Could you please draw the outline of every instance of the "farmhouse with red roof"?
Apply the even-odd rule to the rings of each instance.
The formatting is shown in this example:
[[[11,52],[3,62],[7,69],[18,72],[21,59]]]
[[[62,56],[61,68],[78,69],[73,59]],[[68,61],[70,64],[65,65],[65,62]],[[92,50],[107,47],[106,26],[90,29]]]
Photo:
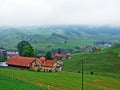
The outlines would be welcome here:
[[[17,56],[13,56],[5,63],[9,65],[7,66],[14,67],[15,67],[23,69],[28,69],[37,71],[40,66],[41,66],[42,62],[36,58],[26,57]]]
[[[28,69],[36,71],[50,71],[48,72],[57,71],[61,71],[61,67],[57,67],[58,65],[58,63],[56,61],[52,60],[47,60],[43,57],[39,58],[26,57],[18,56],[13,56],[5,63],[8,64],[9,67],[13,67],[23,69]]]

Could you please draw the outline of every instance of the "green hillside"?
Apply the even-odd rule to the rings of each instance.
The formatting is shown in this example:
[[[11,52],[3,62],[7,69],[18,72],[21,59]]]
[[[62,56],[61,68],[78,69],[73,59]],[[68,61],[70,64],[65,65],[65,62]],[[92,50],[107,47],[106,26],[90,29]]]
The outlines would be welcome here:
[[[93,52],[80,54],[74,54],[70,60],[64,60],[63,71],[61,72],[51,72],[53,73],[47,72],[37,72],[26,70],[10,69],[4,68],[0,68],[0,90],[10,90],[8,89],[16,90],[20,90],[25,88],[25,90],[45,90],[43,89],[52,90],[81,90],[82,85],[81,60],[84,59],[84,89],[87,90],[120,90],[120,50],[119,52],[120,45],[118,45],[111,47],[97,52]],[[92,72],[93,72],[93,74],[89,73]],[[16,83],[17,85],[17,86],[15,85]]]
[[[9,89],[16,90],[20,90],[25,88],[25,90],[41,90],[45,90],[37,87],[47,88],[49,90],[81,90],[81,75],[80,73],[64,72],[49,73],[45,72],[36,72],[24,70],[20,70],[8,69],[0,68],[0,90],[11,90]],[[120,78],[114,78],[109,76],[93,75],[88,74],[84,74],[84,89],[87,90],[119,90],[120,88]],[[16,86],[15,84],[16,82]]]
[[[42,88],[36,85],[34,85],[24,81],[18,79],[10,76],[5,76],[7,75],[0,74],[0,90],[48,90],[43,88]]]
[[[71,59],[69,60],[64,61],[64,65],[63,67],[65,71],[69,71],[76,72],[80,71],[81,73],[81,61],[83,58],[84,62],[84,71],[88,73],[88,72],[90,73],[91,71],[95,73],[99,73],[97,72],[104,73],[119,73],[120,75],[120,45],[118,45],[111,47],[97,52],[93,52],[80,54],[73,55]]]
[[[113,43],[111,44],[119,43],[120,33],[120,32],[119,28],[103,27],[94,27],[71,25],[65,26],[60,25],[62,26],[46,26],[22,27],[0,27],[0,47],[4,47],[8,49],[16,49],[16,45],[22,40],[26,40],[30,42],[34,47],[36,49],[40,49],[44,50],[49,48],[46,47],[51,46],[49,49],[58,48],[68,48],[75,49],[76,45],[77,46],[93,45],[94,42],[100,42],[98,41]]]

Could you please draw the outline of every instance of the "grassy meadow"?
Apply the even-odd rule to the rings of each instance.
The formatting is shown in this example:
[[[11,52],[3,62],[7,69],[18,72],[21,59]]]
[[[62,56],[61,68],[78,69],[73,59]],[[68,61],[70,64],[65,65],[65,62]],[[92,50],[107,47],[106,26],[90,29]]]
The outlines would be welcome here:
[[[60,72],[50,73],[38,72],[23,70],[16,70],[4,68],[0,68],[0,90],[11,90],[9,89],[15,90],[19,90],[23,89],[28,90],[47,90],[45,89],[50,90],[81,90],[81,73],[65,72]],[[87,74],[85,74],[84,77],[84,90],[119,90],[120,88],[120,78],[114,78],[110,76],[110,77],[98,74],[93,75]],[[38,88],[41,87],[43,88]]]
[[[0,75],[0,90],[47,90],[47,89],[39,87],[40,86],[34,85],[29,83],[16,78],[12,76],[13,77],[1,74]]]

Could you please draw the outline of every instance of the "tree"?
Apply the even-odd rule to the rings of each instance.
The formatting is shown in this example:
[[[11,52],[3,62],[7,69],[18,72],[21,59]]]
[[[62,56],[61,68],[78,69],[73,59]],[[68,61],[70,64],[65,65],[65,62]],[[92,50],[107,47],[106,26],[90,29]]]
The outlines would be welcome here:
[[[45,56],[46,59],[50,60],[54,59],[52,57],[52,53],[49,51],[48,51]]]
[[[40,57],[38,52],[36,51],[34,51],[34,57],[39,58]]]
[[[58,54],[61,54],[61,49],[59,47],[58,52]]]
[[[0,49],[6,49],[4,47],[0,47]]]
[[[67,44],[67,40],[65,40],[64,43]]]
[[[19,42],[17,46],[18,51],[21,57],[22,56],[33,57],[35,55],[34,50],[30,43],[24,40],[20,42]]]
[[[29,42],[28,42],[24,40],[20,42],[19,42],[17,46],[18,51],[21,57],[23,50],[24,46],[29,45],[30,45]]]
[[[32,46],[31,45],[27,45],[23,47],[22,56],[30,57],[34,57],[34,50]]]
[[[6,56],[2,56],[1,58],[0,56],[0,62],[4,62],[8,59],[7,58]]]

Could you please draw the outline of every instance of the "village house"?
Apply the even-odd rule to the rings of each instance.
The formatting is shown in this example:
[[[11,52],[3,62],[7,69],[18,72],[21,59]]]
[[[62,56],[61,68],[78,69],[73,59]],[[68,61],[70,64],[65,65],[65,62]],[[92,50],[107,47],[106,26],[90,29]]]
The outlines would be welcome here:
[[[63,65],[59,63],[58,64],[56,60],[47,60],[43,57],[39,58],[25,57],[17,56],[13,56],[5,63],[8,64],[9,67],[11,67],[23,69],[28,69],[36,71],[52,72],[55,71],[61,71],[61,66]],[[59,68],[58,66],[59,64]]]
[[[0,49],[0,57],[5,56],[7,56],[6,50]]]
[[[61,60],[63,56],[62,54],[54,54],[54,58],[58,60]]]
[[[39,59],[42,63],[42,67],[38,70],[46,72],[47,71],[51,72],[52,71],[62,71],[62,68],[63,62],[61,62],[61,61],[56,59],[52,60],[47,60],[43,57],[39,58]]]
[[[18,51],[14,50],[6,50],[7,56],[7,58],[10,58],[12,56],[19,56],[19,55]]]
[[[1,49],[0,52],[0,57],[5,56],[9,59],[11,56],[19,56],[19,55],[18,51],[14,50],[7,50]]]
[[[105,43],[104,46],[107,47],[111,47],[113,45],[110,43]]]
[[[65,54],[54,54],[54,58],[58,60],[69,59],[71,58],[71,54],[69,53]]]
[[[37,59],[37,58],[24,57],[18,56],[13,56],[5,63],[8,64],[9,67],[19,68],[22,69],[26,69],[35,70],[35,71],[39,68],[40,64],[40,63]]]
[[[56,70],[57,63],[53,62],[55,61],[49,60],[47,60],[42,64],[41,71],[47,72],[45,71],[49,72],[47,71],[51,72]]]
[[[94,52],[101,50],[99,49],[101,48],[93,47],[92,50]]]

